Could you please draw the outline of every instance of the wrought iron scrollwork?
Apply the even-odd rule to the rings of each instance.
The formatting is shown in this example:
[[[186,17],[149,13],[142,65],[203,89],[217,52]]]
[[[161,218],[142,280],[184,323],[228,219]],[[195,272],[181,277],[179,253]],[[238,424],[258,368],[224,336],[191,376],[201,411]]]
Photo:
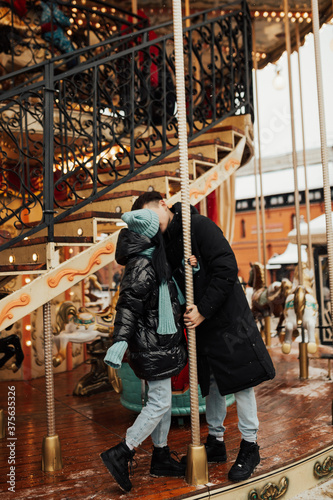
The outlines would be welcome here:
[[[146,20],[135,14],[131,14],[132,21],[128,21],[129,13],[119,7],[115,6],[104,0],[92,0],[86,5],[74,3],[70,0],[40,0],[27,2],[25,7],[19,3],[13,3],[2,0],[0,4],[0,38],[3,55],[0,67],[0,72],[9,73],[21,68],[35,65],[63,54],[72,54],[79,49],[88,48],[123,33],[144,28],[148,24]],[[69,69],[85,59],[90,58],[93,52],[82,52],[80,59],[75,54],[64,62]]]
[[[52,238],[52,225],[70,214],[109,193],[117,186],[147,168],[155,165],[178,148],[178,134],[173,33],[154,38],[151,30],[142,30],[131,36],[118,37],[117,41],[99,44],[102,49],[97,58],[92,51],[79,67],[74,66],[63,72],[62,59],[55,59],[27,72],[28,81],[0,95],[0,181],[3,195],[0,199],[0,223],[13,223],[18,233],[12,240],[0,241],[0,249],[5,248],[32,234],[42,227],[49,226],[49,238]],[[246,2],[232,4],[233,10],[217,17],[201,16],[184,34],[187,121],[189,141],[231,115],[248,113],[252,110],[250,17]],[[27,211],[33,213],[34,227],[25,221]],[[65,10],[70,2],[63,0],[59,2]],[[16,72],[12,79],[22,78],[22,72]],[[48,195],[53,192],[53,201]]]

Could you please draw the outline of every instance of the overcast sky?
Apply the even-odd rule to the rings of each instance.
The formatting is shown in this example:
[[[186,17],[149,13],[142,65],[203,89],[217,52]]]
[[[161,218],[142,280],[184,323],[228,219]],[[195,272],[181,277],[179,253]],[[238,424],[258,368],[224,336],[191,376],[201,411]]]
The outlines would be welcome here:
[[[273,85],[273,81],[276,74],[276,65],[269,65],[258,73],[259,110],[260,122],[261,150],[263,157],[272,156],[288,153],[292,151],[290,116],[290,110],[288,86],[288,70],[286,53],[277,64],[281,70],[281,74],[285,80],[285,86],[283,90],[276,90]],[[307,36],[305,44],[300,51],[303,93],[303,100],[305,133],[306,149],[312,149],[320,146],[317,92],[314,52],[313,34]],[[325,107],[325,113],[327,132],[327,142],[329,146],[333,146],[333,25],[325,25],[321,30],[320,34],[321,56],[323,76]],[[302,150],[298,70],[297,55],[295,52],[292,56],[292,70],[295,117],[296,143],[297,150]]]

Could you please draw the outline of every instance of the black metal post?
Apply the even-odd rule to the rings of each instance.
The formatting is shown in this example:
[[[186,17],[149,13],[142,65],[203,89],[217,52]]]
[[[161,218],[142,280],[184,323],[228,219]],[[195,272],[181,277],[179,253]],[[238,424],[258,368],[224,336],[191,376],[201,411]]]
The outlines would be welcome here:
[[[53,118],[54,94],[53,65],[51,62],[45,65],[45,72],[44,76],[45,80],[44,109],[44,160],[43,205],[44,221],[47,225],[48,229],[48,241],[50,242],[54,241],[54,223],[53,219],[54,209],[54,185],[53,170],[54,140]]]

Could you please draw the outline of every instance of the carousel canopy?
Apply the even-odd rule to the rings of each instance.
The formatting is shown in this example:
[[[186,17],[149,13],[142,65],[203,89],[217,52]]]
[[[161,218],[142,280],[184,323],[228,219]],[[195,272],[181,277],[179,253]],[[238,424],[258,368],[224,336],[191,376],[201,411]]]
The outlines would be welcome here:
[[[256,49],[257,53],[258,67],[261,68],[270,62],[276,62],[285,50],[285,41],[283,15],[283,0],[277,2],[274,0],[259,0],[257,1],[249,1],[248,4],[252,16],[256,21],[255,25],[256,37]],[[296,45],[295,32],[295,26],[298,25],[300,34],[301,43],[303,43],[305,35],[312,31],[311,14],[311,0],[305,0],[301,1],[289,0],[289,8],[291,23],[291,31],[292,47],[294,51]],[[152,26],[162,23],[172,17],[172,0],[137,0],[138,9],[142,9],[149,17]],[[216,9],[216,13],[222,10],[228,5],[232,8],[233,1],[229,0],[206,0],[204,1],[188,0],[191,14],[208,9]],[[322,24],[331,20],[333,13],[333,6],[331,0],[319,0],[320,22]],[[122,8],[131,10],[132,0],[125,0],[122,4]],[[182,1],[183,6],[186,2]]]
[[[310,230],[312,238],[312,244],[317,245],[327,245],[326,227],[325,214],[323,214],[318,217],[310,221]],[[303,222],[300,226],[301,243],[306,244],[307,242],[308,227],[307,223]],[[291,242],[296,243],[296,229],[294,229],[288,233],[288,237]]]
[[[294,174],[293,169],[287,167],[287,169],[272,171],[263,173],[263,192],[264,196],[278,195],[279,194],[294,193]],[[236,177],[236,181],[235,196],[236,200],[242,200],[255,198],[255,179],[253,175],[239,176]],[[318,189],[323,187],[323,181],[322,168],[321,164],[307,165],[307,174],[308,188],[311,190]],[[297,168],[298,174],[298,185],[299,191],[304,191],[305,189],[304,166]],[[333,179],[333,162],[329,162],[329,175],[330,179]]]
[[[298,264],[298,256],[297,245],[292,243],[288,243],[286,250],[282,254],[274,256],[268,260],[267,265],[267,269],[278,269],[283,265]],[[306,246],[302,244],[301,248],[301,252],[302,262],[307,262],[307,257]]]

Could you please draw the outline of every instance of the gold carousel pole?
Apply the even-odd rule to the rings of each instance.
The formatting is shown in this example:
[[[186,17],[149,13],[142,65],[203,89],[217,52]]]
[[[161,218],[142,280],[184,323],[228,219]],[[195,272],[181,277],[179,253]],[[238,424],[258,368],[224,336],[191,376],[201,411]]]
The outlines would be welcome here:
[[[191,16],[190,15],[190,0],[185,0],[185,17]],[[190,27],[190,19],[186,19],[186,27]]]
[[[62,469],[62,464],[61,449],[59,437],[56,433],[55,428],[55,413],[54,390],[52,355],[52,337],[51,314],[51,305],[48,301],[43,307],[44,346],[45,373],[46,395],[47,429],[47,436],[44,435],[42,447],[42,470],[51,472]]]
[[[325,112],[323,92],[322,72],[320,52],[319,27],[319,17],[318,0],[311,0],[312,8],[312,15],[314,42],[317,85],[317,91],[319,114],[320,135],[321,143],[321,155],[323,175],[324,200],[327,242],[328,263],[329,271],[330,306],[331,314],[331,324],[333,317],[333,239],[332,224],[331,201],[330,183],[328,169],[328,156],[325,117]]]
[[[268,281],[267,276],[266,241],[265,226],[265,209],[263,189],[262,164],[261,157],[260,127],[258,93],[258,82],[257,73],[258,71],[256,55],[256,44],[255,21],[253,21],[252,28],[253,50],[254,54],[253,58],[255,81],[256,111],[257,132],[258,152],[259,177],[260,179],[260,207],[262,231],[261,230],[262,240],[262,245],[264,273],[264,284],[267,288]],[[255,175],[256,197],[257,234],[258,242],[258,254],[259,262],[261,262],[261,255],[260,234],[259,227],[260,229],[259,214],[259,206],[257,192],[257,186],[256,157],[255,160]],[[265,339],[267,347],[271,346],[271,318],[270,315],[264,318],[265,324]]]
[[[182,21],[181,0],[173,0],[174,47],[175,53],[176,94],[177,98],[178,118],[179,148],[179,152],[181,184],[182,220],[183,228],[184,254],[184,261],[186,264],[191,255],[190,206],[188,162],[187,135],[187,131],[185,98],[183,36]],[[195,328],[187,329],[188,336],[189,368],[191,420],[191,434],[192,442],[188,448],[187,460],[186,479],[189,484],[196,485],[204,484],[208,482],[208,471],[207,458],[205,446],[200,444],[200,428],[196,347],[196,337]],[[188,307],[194,304],[193,281],[193,276],[192,269],[189,265],[185,264],[186,306]]]
[[[306,216],[307,220],[308,228],[308,233],[307,237],[308,245],[308,252],[309,268],[314,272],[313,256],[312,249],[312,238],[310,228],[310,222],[311,218],[310,211],[310,206],[309,193],[307,179],[306,149],[305,141],[304,124],[303,102],[302,91],[301,65],[300,60],[300,42],[299,25],[297,20],[295,24],[296,36],[296,40],[298,60],[299,85],[300,99],[300,111],[302,131],[303,160],[304,169],[305,187]]]
[[[298,188],[297,165],[296,140],[295,135],[294,110],[293,99],[292,77],[291,58],[291,49],[290,30],[288,12],[289,8],[288,4],[288,0],[284,0],[284,10],[285,34],[287,54],[288,66],[289,94],[290,103],[291,125],[292,151],[294,178],[295,201],[296,223],[297,246],[298,254],[299,285],[303,285],[303,275],[301,253],[300,224],[300,217],[299,194]],[[304,340],[304,334],[302,330],[302,341],[299,345],[299,354],[300,378],[304,379],[308,379],[308,359],[307,346]]]
[[[132,12],[133,14],[137,14],[138,10],[137,4],[137,0],[132,0]]]

